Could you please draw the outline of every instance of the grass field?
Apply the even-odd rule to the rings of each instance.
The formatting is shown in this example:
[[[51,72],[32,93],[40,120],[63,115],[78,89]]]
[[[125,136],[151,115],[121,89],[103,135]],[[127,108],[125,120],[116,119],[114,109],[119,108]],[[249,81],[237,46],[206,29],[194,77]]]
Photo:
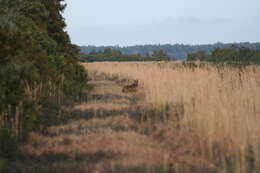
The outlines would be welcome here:
[[[47,130],[47,134],[31,134],[30,141],[20,147],[22,153],[13,165],[13,172],[39,173],[48,172],[52,173],[63,172],[103,172],[107,173],[126,172],[140,173],[145,172],[165,172],[188,173],[193,172],[202,173],[256,173],[260,171],[260,67],[256,66],[238,67],[225,65],[193,64],[184,64],[180,62],[128,62],[122,63],[114,62],[85,63],[83,65],[89,70],[91,91],[86,91],[85,95],[80,103],[62,108],[63,116],[72,118],[67,123],[51,127]],[[139,80],[139,86],[137,92],[131,93],[122,93],[122,87],[132,83],[133,80]]]
[[[161,117],[169,126],[164,135],[170,138],[174,141],[176,137],[170,131],[176,132],[176,127],[170,123],[178,121],[178,127],[189,134],[182,134],[187,137],[192,133],[197,137],[190,141],[191,148],[195,147],[199,147],[199,156],[206,160],[221,166],[224,171],[239,172],[252,172],[254,169],[260,171],[258,166],[260,159],[259,147],[260,141],[260,68],[256,66],[240,67],[235,67],[226,65],[222,66],[218,66],[198,64],[189,64],[181,65],[181,63],[158,62],[154,63],[96,63],[84,65],[91,71],[102,72],[118,79],[130,78],[140,80],[143,85],[143,96],[142,103],[146,109],[158,110],[157,117],[150,117],[152,119]],[[150,114],[145,114],[149,120]],[[167,106],[168,109],[163,109]]]

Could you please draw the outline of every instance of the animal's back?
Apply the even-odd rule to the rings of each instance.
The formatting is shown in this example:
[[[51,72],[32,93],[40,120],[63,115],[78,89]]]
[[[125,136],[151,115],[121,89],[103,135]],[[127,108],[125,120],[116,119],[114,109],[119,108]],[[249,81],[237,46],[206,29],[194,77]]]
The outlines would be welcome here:
[[[138,87],[138,80],[135,80],[133,84],[124,86],[122,90],[123,93],[132,92],[136,92]]]

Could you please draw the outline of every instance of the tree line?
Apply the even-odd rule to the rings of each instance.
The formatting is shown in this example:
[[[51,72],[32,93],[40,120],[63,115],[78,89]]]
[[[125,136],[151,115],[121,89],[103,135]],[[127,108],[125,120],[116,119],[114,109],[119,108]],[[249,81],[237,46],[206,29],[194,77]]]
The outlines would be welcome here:
[[[76,46],[72,44],[68,35],[64,30],[66,25],[62,16],[62,13],[66,6],[63,0],[0,0],[0,98],[0,163],[2,158],[13,158],[16,150],[18,143],[26,141],[29,133],[34,130],[44,132],[47,126],[59,121],[61,106],[66,98],[77,98],[86,86],[87,78],[87,73],[83,67],[77,62],[77,57],[79,50]]]
[[[190,61],[198,60],[202,61],[217,62],[239,63],[246,64],[260,64],[260,50],[255,50],[244,47],[238,47],[234,45],[228,48],[219,48],[215,49],[212,53],[208,53],[204,51],[198,51],[197,53],[189,54],[187,60]]]
[[[155,51],[150,54],[147,54],[143,56],[139,54],[123,54],[121,51],[112,49],[113,48],[107,48],[103,50],[105,51],[95,51],[95,50],[87,54],[83,54],[83,53],[79,56],[79,60],[82,62],[90,62],[109,61],[165,61],[170,60],[170,58],[166,52],[162,50]]]
[[[211,44],[197,45],[190,45],[178,44],[170,45],[172,44],[167,44],[159,45],[161,44],[155,45],[145,45],[127,46],[123,47],[117,46],[81,46],[80,48],[82,53],[89,54],[89,53],[94,51],[98,52],[99,51],[103,51],[108,48],[121,51],[124,54],[138,54],[142,56],[146,56],[147,54],[151,54],[155,51],[163,50],[164,51],[168,54],[170,58],[182,59],[183,60],[187,59],[189,53],[190,54],[195,53],[199,51],[205,51],[206,53],[210,53],[216,49],[217,48],[228,48],[233,45],[235,45],[238,47],[244,47],[249,48],[255,50],[260,50],[260,43],[250,43],[244,42],[246,43],[226,43],[228,44],[222,43]]]

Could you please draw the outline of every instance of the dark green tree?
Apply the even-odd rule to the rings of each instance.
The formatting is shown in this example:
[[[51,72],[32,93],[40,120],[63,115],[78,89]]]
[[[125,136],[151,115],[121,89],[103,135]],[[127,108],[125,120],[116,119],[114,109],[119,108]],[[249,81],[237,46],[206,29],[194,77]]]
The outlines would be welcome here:
[[[170,58],[167,53],[167,52],[163,50],[158,50],[160,51],[154,51],[152,55],[152,57],[158,58],[164,60],[169,60]]]
[[[0,0],[0,80],[0,141],[5,140],[5,143],[0,143],[0,155],[4,157],[4,153],[10,153],[4,149],[11,149],[5,146],[9,144],[7,136],[13,144],[13,139],[18,142],[26,139],[27,135],[31,130],[42,129],[49,122],[57,120],[60,105],[62,98],[80,94],[86,84],[87,74],[84,68],[77,63],[78,47],[72,44],[68,35],[64,30],[66,25],[62,16],[62,12],[66,6],[61,0]]]

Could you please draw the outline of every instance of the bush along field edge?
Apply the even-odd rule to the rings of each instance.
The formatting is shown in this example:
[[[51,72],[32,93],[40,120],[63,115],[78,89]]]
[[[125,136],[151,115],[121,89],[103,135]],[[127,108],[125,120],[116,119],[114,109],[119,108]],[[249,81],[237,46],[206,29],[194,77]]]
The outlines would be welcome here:
[[[68,35],[64,30],[66,25],[62,16],[62,13],[66,6],[62,0],[43,1],[39,0],[1,0],[0,19],[0,79],[0,172],[5,170],[8,160],[16,159],[17,149],[17,144],[26,142],[29,132],[35,130],[44,132],[46,127],[58,121],[60,112],[61,106],[67,100],[76,99],[87,86],[87,71],[77,61],[76,57],[79,52],[78,48],[72,44]]]

